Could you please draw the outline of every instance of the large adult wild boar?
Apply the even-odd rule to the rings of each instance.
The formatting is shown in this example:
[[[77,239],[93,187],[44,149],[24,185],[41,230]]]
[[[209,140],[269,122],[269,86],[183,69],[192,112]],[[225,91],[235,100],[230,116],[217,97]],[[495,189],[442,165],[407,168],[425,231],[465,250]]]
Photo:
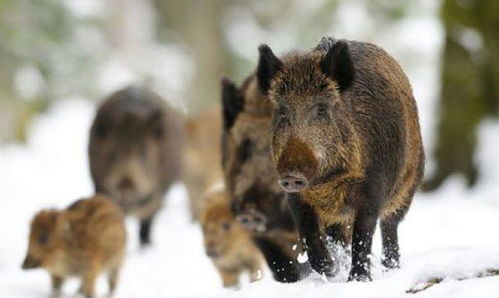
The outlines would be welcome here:
[[[407,78],[398,63],[381,48],[369,43],[323,38],[316,48],[306,53],[293,52],[279,59],[266,44],[259,47],[260,59],[256,75],[261,91],[268,95],[274,107],[272,142],[272,154],[281,187],[288,193],[288,201],[312,266],[320,274],[334,275],[335,267],[323,241],[325,234],[345,236],[352,239],[352,263],[349,280],[370,280],[370,267],[369,258],[373,236],[378,218],[380,218],[383,250],[382,262],[388,269],[399,266],[398,225],[406,213],[423,174],[424,157],[416,104]]]
[[[96,192],[105,194],[113,200],[125,213],[138,217],[140,221],[140,241],[142,245],[150,243],[151,224],[155,214],[159,209],[166,192],[179,175],[181,138],[179,118],[160,96],[145,88],[134,86],[130,86],[109,96],[100,107],[91,128],[89,150],[90,169]]]
[[[264,256],[276,280],[283,282],[294,282],[305,276],[310,272],[309,264],[301,264],[297,262],[297,255],[301,252],[298,233],[285,199],[285,193],[277,183],[277,174],[273,166],[270,153],[271,115],[272,110],[269,100],[260,92],[254,76],[250,76],[239,89],[228,80],[223,80],[222,85],[223,121],[222,161],[227,191],[232,201],[233,209],[238,219],[248,230],[252,231],[253,239]]]

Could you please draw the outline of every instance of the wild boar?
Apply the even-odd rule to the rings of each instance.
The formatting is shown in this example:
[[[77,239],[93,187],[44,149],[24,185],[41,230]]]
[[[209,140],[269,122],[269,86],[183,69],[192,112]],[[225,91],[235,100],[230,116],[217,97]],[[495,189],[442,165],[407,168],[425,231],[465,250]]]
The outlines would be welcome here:
[[[202,199],[205,193],[210,187],[223,180],[222,175],[220,146],[222,131],[221,111],[217,109],[194,115],[185,121],[185,146],[183,152],[183,164],[182,179],[186,187],[189,197],[189,203],[192,219],[197,221],[203,204]]]
[[[144,87],[131,86],[110,95],[99,108],[90,132],[89,157],[91,174],[96,192],[105,194],[113,200],[125,213],[138,217],[140,221],[140,241],[142,245],[150,244],[151,225],[154,217],[161,205],[165,194],[171,185],[180,175],[181,160],[180,151],[182,144],[181,124],[179,116],[172,110],[160,96]]]
[[[297,256],[301,251],[298,234],[285,198],[285,193],[277,183],[277,174],[273,166],[270,153],[271,114],[272,108],[269,101],[259,90],[254,76],[250,76],[243,84],[241,88],[237,88],[233,83],[226,79],[222,81],[223,125],[222,157],[224,174],[227,190],[232,202],[233,210],[244,227],[251,231],[255,242],[261,251],[276,280],[282,282],[295,282],[308,275],[310,271],[308,264],[301,264],[297,262]]]
[[[224,189],[219,190],[209,191],[203,199],[204,205],[200,218],[204,239],[206,253],[211,259],[218,270],[222,278],[224,287],[237,287],[239,284],[239,279],[241,274],[247,271],[250,275],[250,281],[256,281],[262,277],[263,261],[261,254],[252,241],[249,234],[238,222],[231,211],[229,199]]]
[[[316,48],[306,53],[292,52],[279,59],[266,44],[259,47],[260,56],[257,71],[258,84],[262,92],[268,95],[273,107],[272,141],[272,158],[278,173],[279,184],[288,194],[288,202],[301,235],[302,243],[308,253],[309,260],[314,270],[330,276],[335,274],[335,267],[324,243],[326,230],[333,234],[347,234],[352,240],[352,260],[349,280],[370,280],[370,256],[372,239],[378,218],[380,218],[383,250],[382,263],[389,268],[399,267],[399,250],[397,228],[407,211],[423,174],[424,158],[417,108],[409,82],[397,61],[379,47],[369,43],[323,38]]]
[[[126,238],[123,215],[120,209],[113,203],[102,196],[97,195],[91,198],[77,201],[64,210],[45,209],[37,213],[32,221],[27,255],[22,265],[22,269],[45,268],[51,276],[54,295],[58,295],[65,278],[72,276],[81,277],[82,283],[80,290],[86,297],[94,297],[95,282],[99,274],[107,272],[110,291],[112,295],[117,285],[119,272],[124,258]]]

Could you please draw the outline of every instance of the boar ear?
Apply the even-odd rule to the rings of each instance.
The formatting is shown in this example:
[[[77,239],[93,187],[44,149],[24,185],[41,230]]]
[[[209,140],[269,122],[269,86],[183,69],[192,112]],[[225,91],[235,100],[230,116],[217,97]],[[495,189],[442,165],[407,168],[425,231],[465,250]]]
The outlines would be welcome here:
[[[229,79],[223,78],[221,82],[222,86],[222,99],[223,121],[224,129],[230,129],[233,125],[239,113],[243,110],[244,106],[244,99],[234,84]]]
[[[325,56],[322,60],[320,64],[321,70],[329,77],[333,80],[337,82],[340,92],[344,91],[350,87],[353,81],[354,77],[354,69],[352,61],[349,51],[348,44],[344,41],[337,41],[329,50]]]
[[[257,68],[256,74],[259,87],[263,94],[267,94],[270,87],[270,83],[282,66],[282,62],[276,57],[269,46],[265,44],[258,47],[260,56]]]

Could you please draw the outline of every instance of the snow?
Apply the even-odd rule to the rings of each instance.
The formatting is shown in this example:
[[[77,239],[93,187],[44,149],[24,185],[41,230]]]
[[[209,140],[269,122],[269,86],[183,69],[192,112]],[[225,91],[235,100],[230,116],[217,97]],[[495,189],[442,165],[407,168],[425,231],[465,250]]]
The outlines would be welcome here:
[[[444,278],[443,282],[416,294],[422,297],[497,297],[499,290],[499,277],[474,278],[460,281],[455,280],[472,276],[491,268],[499,268],[499,215],[499,199],[497,189],[499,159],[494,150],[498,145],[499,125],[497,121],[487,120],[480,127],[481,142],[478,147],[478,161],[483,169],[484,176],[476,189],[466,190],[461,177],[453,177],[437,192],[429,194],[417,194],[411,210],[400,228],[400,243],[402,251],[402,269],[385,273],[380,264],[380,234],[375,235],[375,244],[373,250],[373,283],[346,283],[347,269],[343,270],[333,282],[326,282],[316,274],[297,284],[280,284],[272,280],[268,271],[262,281],[252,284],[244,283],[240,290],[226,290],[221,287],[221,281],[210,261],[204,253],[200,228],[191,222],[188,215],[185,189],[179,183],[169,192],[164,209],[159,215],[153,233],[154,245],[144,251],[137,246],[137,224],[132,218],[126,222],[129,231],[128,256],[122,274],[116,297],[274,297],[279,294],[288,297],[384,297],[412,296],[404,292],[431,278]],[[35,121],[27,146],[11,145],[0,149],[0,240],[0,291],[2,297],[33,297],[48,296],[50,288],[47,274],[42,270],[22,271],[20,267],[27,245],[29,222],[34,212],[44,207],[63,207],[77,199],[91,194],[92,190],[87,163],[86,150],[88,130],[94,113],[94,106],[87,101],[76,98],[62,101]],[[70,295],[76,291],[78,284],[75,280],[67,283],[63,293]],[[107,290],[105,279],[98,282],[98,295],[105,295]]]
[[[144,250],[138,247],[137,222],[133,219],[126,220],[129,233],[127,258],[115,297],[277,297],[411,297],[499,297],[499,277],[471,278],[490,268],[499,268],[499,188],[499,157],[496,152],[499,145],[499,124],[497,120],[487,119],[480,124],[476,160],[482,175],[475,189],[465,189],[463,177],[453,176],[436,192],[429,194],[418,193],[406,218],[399,228],[402,257],[401,269],[385,273],[379,261],[381,249],[379,231],[375,236],[372,261],[373,283],[345,282],[349,269],[342,266],[337,278],[328,283],[316,274],[296,284],[281,284],[272,280],[269,272],[264,272],[264,280],[251,284],[245,282],[240,290],[223,290],[218,273],[205,255],[200,228],[189,219],[185,188],[177,183],[167,196],[163,210],[159,214],[153,229],[153,246]],[[48,297],[50,292],[49,276],[42,270],[22,271],[20,266],[26,252],[30,219],[41,208],[52,207],[63,208],[75,200],[92,194],[86,150],[90,124],[95,112],[95,106],[82,98],[71,98],[59,102],[33,123],[28,144],[0,146],[0,297]],[[389,50],[401,63],[413,85],[421,115],[421,121],[426,150],[430,152],[434,142],[432,131],[435,126],[439,83],[438,76],[439,56],[443,38],[443,31],[436,18],[435,1],[425,0],[426,5],[434,13],[408,18],[393,29],[373,35],[364,32],[370,23],[360,23],[358,28],[351,27],[352,12],[362,16],[365,12],[356,4],[344,4],[339,10],[348,8],[347,19],[334,21],[336,35],[361,39],[365,36],[376,36],[374,42]],[[280,29],[269,33],[256,26],[244,12],[235,11],[234,15],[238,20],[228,29],[229,43],[239,55],[251,61],[255,61],[257,41],[266,41],[275,46],[277,52],[292,48],[296,41]],[[153,53],[163,58],[160,67],[154,68],[155,77],[159,77],[159,69],[167,70],[164,76],[165,85],[170,93],[180,93],[181,85],[192,71],[192,66],[175,64],[188,60],[178,53],[184,52],[173,46],[154,49]],[[103,65],[98,88],[107,93],[137,79],[130,66],[123,63],[119,56]],[[83,6],[83,1],[64,1],[80,16],[99,14],[101,5],[98,1],[93,0]],[[407,290],[419,286],[431,278],[444,278],[442,282],[416,294],[406,294]],[[79,286],[75,279],[66,283],[63,293],[69,298]],[[105,279],[100,279],[98,285],[99,297],[105,297],[107,290]],[[180,68],[187,69],[186,74],[177,76],[174,71]],[[283,28],[295,28],[291,23],[284,23]],[[143,69],[151,69],[151,64],[146,63]],[[427,168],[432,169],[431,156]],[[303,261],[308,257],[304,254],[299,258]]]

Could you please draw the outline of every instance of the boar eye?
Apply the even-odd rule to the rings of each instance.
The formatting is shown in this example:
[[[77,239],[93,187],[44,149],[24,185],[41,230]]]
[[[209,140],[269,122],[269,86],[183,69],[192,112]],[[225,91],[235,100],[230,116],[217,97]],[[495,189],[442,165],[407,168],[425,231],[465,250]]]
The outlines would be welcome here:
[[[230,230],[231,226],[231,224],[227,222],[225,222],[224,224],[223,222],[222,229],[227,232],[228,231]]]
[[[98,138],[105,138],[108,134],[108,128],[103,123],[100,123],[96,126],[95,133]]]
[[[39,235],[37,239],[38,243],[43,245],[47,243],[49,239],[49,235],[47,233],[43,233]]]
[[[163,138],[165,132],[164,130],[163,123],[162,119],[163,119],[162,113],[159,111],[157,111],[152,114],[148,120],[147,127],[152,127],[152,132],[153,136],[157,139],[159,139]]]
[[[280,108],[278,111],[278,118],[282,120],[286,119],[288,117],[287,112],[288,111],[284,108]]]
[[[253,144],[251,140],[246,138],[243,141],[237,148],[236,155],[236,159],[242,163],[246,162],[251,156],[251,155],[253,148]]]
[[[154,137],[159,140],[160,139],[163,137],[164,133],[164,131],[162,127],[158,126],[159,127],[154,128],[153,133]]]
[[[283,106],[281,106],[277,108],[274,118],[275,120],[275,124],[279,125],[277,126],[282,126],[288,121],[289,113],[287,108]]]
[[[324,103],[321,103],[315,106],[315,117],[322,120],[323,119],[329,119],[329,105]]]

